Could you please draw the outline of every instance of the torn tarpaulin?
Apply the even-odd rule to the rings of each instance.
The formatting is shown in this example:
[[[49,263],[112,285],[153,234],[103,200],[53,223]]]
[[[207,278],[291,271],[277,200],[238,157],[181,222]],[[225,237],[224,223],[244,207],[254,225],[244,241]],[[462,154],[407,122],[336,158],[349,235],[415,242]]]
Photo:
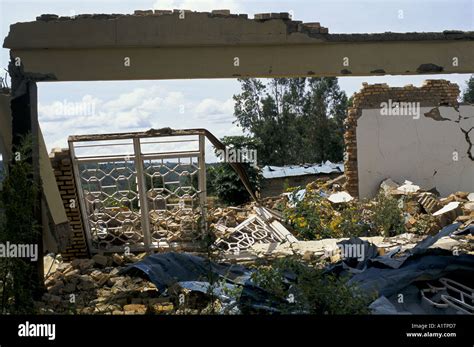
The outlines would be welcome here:
[[[170,252],[151,255],[140,261],[124,269],[121,274],[131,273],[137,270],[142,271],[157,287],[162,293],[169,286],[178,282],[191,281],[210,281],[224,278],[232,282],[242,284],[250,277],[250,271],[241,265],[219,264],[209,260],[189,254]]]
[[[375,266],[379,265],[380,266],[385,266],[393,268],[400,268],[403,264],[410,256],[423,254],[439,240],[444,237],[455,234],[461,223],[455,223],[447,226],[440,231],[434,236],[428,236],[420,242],[413,248],[410,250],[408,250],[406,255],[395,257],[393,256],[398,252],[390,252],[382,256],[375,257],[369,261]]]
[[[416,281],[433,280],[443,277],[455,272],[462,272],[467,273],[474,277],[474,256],[465,254],[456,256],[430,255],[428,252],[423,255],[414,256],[407,259],[401,267],[397,269],[372,267],[361,273],[355,275],[349,280],[348,284],[357,284],[359,288],[369,293],[377,292],[379,295],[383,295],[387,297],[398,293],[404,288]]]
[[[427,281],[433,281],[445,277],[453,278],[467,285],[473,285],[469,282],[474,276],[474,256],[467,254],[453,255],[452,251],[441,249],[434,247],[437,241],[444,237],[454,235],[461,224],[457,223],[444,228],[436,235],[427,237],[404,256],[395,258],[396,250],[383,256],[374,257],[375,251],[367,255],[363,260],[359,261],[353,257],[350,265],[343,261],[331,267],[326,271],[338,274],[356,273],[348,282],[368,294],[373,293],[379,295],[379,299],[373,302],[371,307],[374,312],[379,314],[398,313],[404,314],[415,313],[447,314],[456,312],[451,309],[439,310],[438,308],[428,307],[421,302],[419,285]],[[400,294],[403,298],[403,305],[397,301]],[[352,240],[353,244],[358,240]]]
[[[287,302],[275,297],[266,291],[253,284],[250,278],[252,271],[240,265],[219,264],[209,260],[189,254],[169,252],[169,253],[154,254],[124,269],[120,274],[144,273],[163,294],[168,288],[177,284],[181,287],[194,291],[204,293],[210,290],[226,304],[233,306],[233,298],[227,297],[225,293],[226,289],[235,290],[236,286],[242,287],[242,293],[235,299],[238,304],[238,308],[242,313],[257,312],[264,312],[271,313],[280,312],[280,308]],[[288,280],[296,280],[292,274],[284,274]],[[213,282],[213,287],[209,284]]]
[[[342,262],[335,266],[342,266],[343,269],[348,271],[352,273],[356,273],[364,271],[366,269],[368,261],[378,255],[378,250],[376,246],[369,242],[356,237],[349,238],[351,239],[340,241],[337,245],[341,253]]]

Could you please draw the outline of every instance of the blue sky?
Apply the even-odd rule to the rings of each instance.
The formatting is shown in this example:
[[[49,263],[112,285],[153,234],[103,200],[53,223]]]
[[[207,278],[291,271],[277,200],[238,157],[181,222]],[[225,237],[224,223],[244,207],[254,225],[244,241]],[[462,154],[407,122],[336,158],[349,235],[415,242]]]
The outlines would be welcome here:
[[[176,128],[206,127],[217,136],[241,134],[241,130],[233,124],[233,110],[232,95],[239,92],[239,83],[232,79],[215,80],[192,80],[50,83],[39,83],[39,100],[40,122],[48,147],[65,147],[67,135],[76,134],[146,130],[151,127],[158,128],[170,126]],[[319,22],[333,33],[396,32],[459,30],[474,31],[474,0],[448,0],[362,1],[334,0],[328,1],[306,0],[279,1],[275,0],[244,1],[238,0],[161,0],[141,1],[83,0],[79,1],[9,0],[0,0],[0,37],[8,35],[9,25],[17,22],[34,20],[36,16],[45,13],[71,16],[83,13],[132,13],[137,9],[184,9],[208,11],[212,9],[229,9],[234,13],[246,13],[250,15],[263,12],[291,12],[294,19],[309,22]],[[422,81],[429,78],[445,78],[463,86],[469,75],[414,76],[348,77],[340,78],[340,86],[349,95],[360,89],[362,82],[375,83],[385,82],[392,86],[402,86],[406,84],[421,85]],[[57,106],[70,103],[94,104],[94,115],[65,116],[57,114]],[[8,50],[0,49],[0,67],[6,68],[8,61]]]

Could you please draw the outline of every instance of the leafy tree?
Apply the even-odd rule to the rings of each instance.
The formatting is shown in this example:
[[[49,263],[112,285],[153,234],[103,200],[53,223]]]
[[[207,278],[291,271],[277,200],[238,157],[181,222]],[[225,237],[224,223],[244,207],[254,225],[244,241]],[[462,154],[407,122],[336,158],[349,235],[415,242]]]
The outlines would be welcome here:
[[[208,182],[208,191],[214,192],[223,203],[233,205],[239,205],[248,202],[251,198],[245,187],[237,174],[228,162],[223,162],[208,167],[208,172],[207,176]],[[256,140],[245,136],[228,136],[220,140],[225,144],[228,149],[243,150],[257,150],[258,144]],[[251,163],[242,163],[249,177],[251,185],[257,190],[259,189],[260,175],[258,169]]]
[[[463,102],[470,103],[474,103],[474,75],[471,75],[470,79],[467,82],[466,80],[467,86],[467,87],[463,94]]]
[[[242,92],[234,97],[235,102],[234,113],[237,123],[250,135],[259,141],[259,164],[268,165],[285,165],[290,164],[313,163],[327,160],[336,161],[342,161],[344,143],[343,145],[344,122],[348,101],[346,95],[340,89],[336,78],[280,78],[269,80],[266,84],[256,79],[240,79]]]

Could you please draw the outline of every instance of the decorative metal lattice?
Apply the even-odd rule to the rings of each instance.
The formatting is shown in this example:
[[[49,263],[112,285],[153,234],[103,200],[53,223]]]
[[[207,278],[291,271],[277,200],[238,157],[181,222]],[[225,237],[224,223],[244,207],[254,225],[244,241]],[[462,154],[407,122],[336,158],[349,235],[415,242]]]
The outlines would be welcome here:
[[[236,253],[249,248],[256,243],[266,243],[279,242],[281,241],[265,221],[257,216],[255,215],[250,217],[231,231],[229,236],[217,240],[216,245],[223,250],[229,252]]]
[[[197,234],[200,211],[199,206],[199,199],[197,187],[199,168],[197,158],[189,157],[191,158],[176,158],[172,165],[162,159],[160,160],[150,160],[145,162],[145,174],[147,182],[147,196],[149,213],[151,224],[151,236],[152,240],[157,242],[166,241],[170,242],[177,241],[192,241],[201,235]]]
[[[143,243],[143,233],[141,229],[138,191],[135,167],[133,162],[124,162],[112,161],[110,162],[88,163],[79,165],[81,184],[83,191],[86,217],[89,225],[92,245],[98,249],[107,249],[113,246],[119,246]]]
[[[131,250],[143,250],[152,248],[169,247],[176,243],[193,242],[203,236],[205,226],[204,222],[205,188],[204,136],[198,134],[198,139],[186,141],[145,142],[137,136],[132,137],[134,142],[85,145],[81,146],[70,140],[70,148],[74,164],[74,171],[89,248],[94,252],[101,250],[108,251],[122,251],[127,247]],[[83,148],[112,148],[125,145],[133,146],[133,154],[123,155],[106,155],[90,154],[86,156],[77,155],[76,150]],[[194,142],[199,144],[198,150],[159,152],[160,143]],[[143,153],[143,148],[152,144],[158,144],[158,151]],[[108,136],[107,141],[114,140],[113,136]],[[92,141],[84,137],[81,141]],[[121,133],[120,140],[126,139]]]
[[[242,251],[246,250],[258,243],[282,243],[287,242],[291,243],[299,241],[271,214],[270,210],[255,206],[254,209],[255,214],[250,215],[247,219],[234,228],[227,228],[220,220],[215,226],[217,234],[221,234],[219,237],[214,244],[223,251],[238,254]]]

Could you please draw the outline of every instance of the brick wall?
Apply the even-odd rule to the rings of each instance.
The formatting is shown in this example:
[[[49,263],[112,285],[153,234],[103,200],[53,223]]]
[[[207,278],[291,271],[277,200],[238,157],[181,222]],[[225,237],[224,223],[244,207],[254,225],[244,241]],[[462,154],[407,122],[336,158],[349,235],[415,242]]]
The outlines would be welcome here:
[[[359,186],[357,152],[357,140],[356,135],[357,121],[362,114],[362,109],[379,109],[382,102],[386,102],[390,99],[394,102],[420,102],[420,107],[429,106],[450,106],[457,107],[458,103],[457,99],[460,92],[458,85],[445,80],[426,80],[421,87],[416,87],[409,85],[402,87],[390,87],[386,84],[376,84],[370,85],[365,82],[360,92],[354,94],[353,99],[353,106],[348,109],[347,117],[345,123],[346,130],[344,137],[346,150],[346,154],[344,163],[345,169],[346,182],[344,187],[353,197],[359,197]]]
[[[54,149],[50,155],[50,159],[53,167],[56,180],[63,202],[69,222],[73,232],[72,243],[62,254],[63,259],[70,260],[70,259],[88,257],[87,245],[81,216],[76,186],[74,180],[72,163],[68,149]],[[76,205],[71,208],[71,202],[72,202]]]

